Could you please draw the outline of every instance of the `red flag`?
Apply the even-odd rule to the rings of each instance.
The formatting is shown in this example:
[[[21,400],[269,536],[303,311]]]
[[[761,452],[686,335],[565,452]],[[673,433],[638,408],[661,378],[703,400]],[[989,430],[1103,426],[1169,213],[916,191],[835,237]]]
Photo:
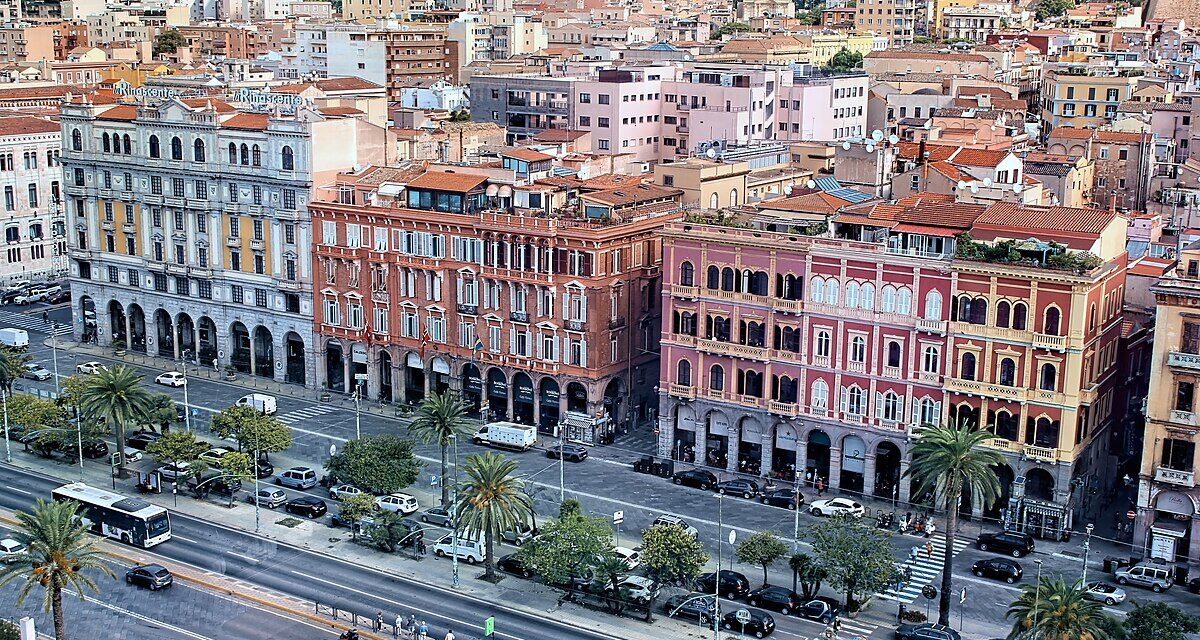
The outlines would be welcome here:
[[[422,332],[420,346],[420,353],[423,360],[426,345],[431,341],[431,337],[429,333],[427,325],[424,325]]]

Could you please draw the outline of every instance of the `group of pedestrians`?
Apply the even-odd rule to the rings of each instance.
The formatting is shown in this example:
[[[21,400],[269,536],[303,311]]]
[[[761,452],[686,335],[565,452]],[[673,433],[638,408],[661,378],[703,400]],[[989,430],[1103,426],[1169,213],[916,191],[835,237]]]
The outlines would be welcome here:
[[[422,619],[419,623],[415,614],[411,614],[406,620],[402,614],[397,614],[392,625],[392,636],[396,639],[402,638],[414,640],[431,640],[428,623]],[[378,633],[382,633],[384,629],[385,619],[383,612],[379,610],[373,622],[373,630]],[[352,629],[341,635],[343,640],[358,640],[358,633]],[[456,636],[452,630],[447,630],[443,640],[455,640]]]

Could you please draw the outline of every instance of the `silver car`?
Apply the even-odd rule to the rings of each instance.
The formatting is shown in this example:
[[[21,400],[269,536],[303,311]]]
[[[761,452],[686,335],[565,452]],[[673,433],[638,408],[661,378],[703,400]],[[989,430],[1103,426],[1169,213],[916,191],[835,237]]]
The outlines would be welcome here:
[[[1126,592],[1122,589],[1108,582],[1094,582],[1088,583],[1084,596],[1088,599],[1101,602],[1109,606],[1113,606],[1124,602],[1126,598]]]
[[[26,546],[18,541],[11,538],[5,538],[0,541],[0,562],[7,564],[13,562],[27,550]]]

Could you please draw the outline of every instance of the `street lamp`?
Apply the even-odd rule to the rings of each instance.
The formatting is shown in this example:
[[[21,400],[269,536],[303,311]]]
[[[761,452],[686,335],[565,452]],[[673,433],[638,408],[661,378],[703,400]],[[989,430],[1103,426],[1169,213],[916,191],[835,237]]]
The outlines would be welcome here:
[[[452,539],[453,551],[451,555],[452,563],[452,586],[457,588],[460,583],[458,562],[459,542],[458,531],[459,527],[457,510],[458,486],[458,454],[457,445],[458,441],[457,434],[451,434],[450,438],[453,445],[454,469],[454,485],[452,488],[452,501],[450,507],[451,511]]]
[[[723,494],[719,493],[717,495],[719,504],[718,511],[718,561],[714,577],[714,596],[713,635],[713,640],[719,640],[720,601],[720,573],[722,565],[721,555],[723,546],[722,527],[723,529]]]
[[[182,361],[184,372],[183,387],[185,411],[185,427],[188,432],[191,432],[192,428],[191,423],[191,409],[189,400],[187,372],[186,362],[187,358],[188,350],[183,351],[183,363]]]
[[[12,463],[9,433],[9,421],[7,407],[7,389],[0,387],[0,403],[3,407],[3,420],[5,448],[5,454],[6,462]]]
[[[560,505],[565,502],[565,462],[563,454],[564,450],[564,430],[560,428],[559,431],[559,455],[560,477]]]
[[[55,390],[56,397],[61,393],[59,377],[59,372],[57,356],[57,323],[51,321],[50,324],[51,333],[52,355]]]
[[[1034,608],[1033,613],[1033,622],[1031,636],[1031,640],[1036,640],[1039,611],[1040,597],[1040,580],[1043,561],[1036,558],[1035,563],[1038,569],[1036,579]]]
[[[355,416],[356,438],[357,439],[361,440],[361,421],[360,417],[361,397],[362,381],[356,379],[355,388],[353,395],[355,406]]]
[[[1090,548],[1090,541],[1094,528],[1094,524],[1090,523],[1086,526],[1086,535],[1083,547],[1084,554],[1083,558],[1082,579],[1082,583],[1086,588],[1087,582],[1087,565]]]

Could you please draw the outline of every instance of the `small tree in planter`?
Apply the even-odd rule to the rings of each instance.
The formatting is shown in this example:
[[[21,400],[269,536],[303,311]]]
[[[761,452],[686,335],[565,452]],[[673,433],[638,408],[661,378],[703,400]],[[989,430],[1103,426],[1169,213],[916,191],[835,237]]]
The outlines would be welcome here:
[[[231,364],[224,366],[224,370],[226,379],[231,381],[235,380],[238,372],[237,368],[234,365]]]
[[[116,339],[111,342],[111,346],[115,356],[122,356],[126,355],[127,349],[127,345],[125,341],[121,339]]]

